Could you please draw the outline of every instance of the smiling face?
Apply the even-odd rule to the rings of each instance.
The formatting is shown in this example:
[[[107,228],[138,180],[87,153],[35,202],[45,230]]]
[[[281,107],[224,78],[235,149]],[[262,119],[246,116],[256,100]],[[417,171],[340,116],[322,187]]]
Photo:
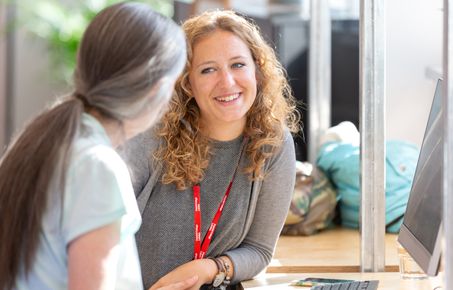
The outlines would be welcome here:
[[[200,109],[201,115],[200,119],[202,127],[210,137],[219,140],[227,140],[232,139],[240,135],[245,127],[246,121],[246,115],[255,100],[257,92],[257,84],[255,72],[255,64],[249,48],[241,39],[231,32],[221,30],[217,30],[211,34],[198,40],[193,47],[192,65],[189,74],[190,86],[194,97]]]

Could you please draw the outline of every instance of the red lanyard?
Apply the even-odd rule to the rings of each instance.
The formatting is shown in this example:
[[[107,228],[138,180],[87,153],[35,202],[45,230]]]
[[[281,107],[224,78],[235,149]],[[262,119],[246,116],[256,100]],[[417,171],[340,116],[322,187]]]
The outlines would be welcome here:
[[[211,242],[213,234],[216,228],[219,219],[223,211],[224,206],[229,194],[233,183],[233,179],[229,184],[224,196],[214,217],[203,241],[201,244],[201,220],[200,197],[200,187],[198,184],[193,186],[193,190],[195,207],[194,215],[195,231],[194,258],[195,259],[203,259]]]
[[[203,259],[208,249],[219,220],[222,214],[225,204],[230,192],[241,158],[243,150],[247,141],[247,138],[244,138],[244,140],[237,165],[232,178],[227,188],[223,198],[214,217],[203,241],[201,241],[201,217],[200,194],[200,184],[193,185],[194,211],[194,226],[195,230],[194,251],[194,259]]]

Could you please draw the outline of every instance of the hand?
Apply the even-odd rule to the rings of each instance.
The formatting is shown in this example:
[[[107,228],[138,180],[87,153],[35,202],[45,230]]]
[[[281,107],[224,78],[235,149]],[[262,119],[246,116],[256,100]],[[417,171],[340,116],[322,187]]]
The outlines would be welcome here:
[[[191,289],[191,287],[195,285],[198,280],[198,276],[194,276],[190,278],[183,281],[168,285],[168,286],[161,287],[156,289],[157,290],[182,290]],[[154,286],[150,288],[151,290]]]
[[[217,267],[214,261],[207,259],[200,259],[198,260],[193,260],[178,267],[173,270],[158,280],[149,290],[157,290],[161,288],[159,287],[169,287],[176,283],[187,279],[194,276],[194,275],[198,276],[198,281],[193,284],[185,289],[195,290],[199,290],[203,284],[211,284],[214,278],[217,273]],[[168,290],[173,289],[174,288],[168,288]],[[167,290],[167,288],[162,289]]]

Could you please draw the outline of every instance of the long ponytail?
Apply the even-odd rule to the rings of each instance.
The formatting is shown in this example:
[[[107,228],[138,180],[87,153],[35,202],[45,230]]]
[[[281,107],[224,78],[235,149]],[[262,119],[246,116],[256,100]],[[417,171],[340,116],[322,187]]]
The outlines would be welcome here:
[[[83,103],[75,98],[71,98],[43,112],[32,122],[28,125],[7,150],[0,162],[0,289],[13,289],[16,278],[22,266],[25,273],[30,270],[38,245],[42,218],[47,205],[49,184],[52,178],[57,172],[64,172],[69,156],[71,145],[79,129],[80,120],[83,109]],[[65,183],[61,180],[60,187]]]

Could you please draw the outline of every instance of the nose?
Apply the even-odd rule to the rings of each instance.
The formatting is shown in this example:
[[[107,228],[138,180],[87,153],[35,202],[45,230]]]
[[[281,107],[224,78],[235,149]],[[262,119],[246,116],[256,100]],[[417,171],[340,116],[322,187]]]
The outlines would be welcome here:
[[[221,74],[220,75],[220,81],[219,79],[220,84],[224,87],[230,87],[234,85],[235,83],[234,75],[229,71],[227,70],[222,70]]]

